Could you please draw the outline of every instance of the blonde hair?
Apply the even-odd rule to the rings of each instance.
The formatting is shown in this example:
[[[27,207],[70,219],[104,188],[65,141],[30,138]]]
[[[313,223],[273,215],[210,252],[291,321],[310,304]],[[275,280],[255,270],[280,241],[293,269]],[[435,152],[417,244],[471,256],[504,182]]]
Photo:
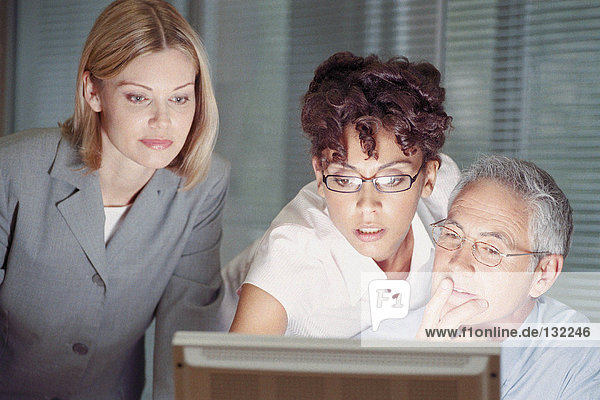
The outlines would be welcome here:
[[[206,177],[210,166],[211,156],[216,140],[218,128],[218,112],[210,77],[207,55],[199,38],[191,26],[171,4],[161,0],[117,0],[112,3],[100,14],[90,32],[83,49],[78,71],[74,115],[61,125],[62,135],[78,147],[82,160],[88,169],[93,170],[100,168],[102,152],[100,118],[99,114],[93,111],[84,99],[83,78],[85,72],[90,71],[91,79],[98,80],[109,79],[118,75],[134,59],[142,55],[167,49],[177,49],[188,56],[196,69],[195,91],[196,99],[196,108],[194,118],[184,146],[167,168],[186,179],[183,190],[189,189]]]

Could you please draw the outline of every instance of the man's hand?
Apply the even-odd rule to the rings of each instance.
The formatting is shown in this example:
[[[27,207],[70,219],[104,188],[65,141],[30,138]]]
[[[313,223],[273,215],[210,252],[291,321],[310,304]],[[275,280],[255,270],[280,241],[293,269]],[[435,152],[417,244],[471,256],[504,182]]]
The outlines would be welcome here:
[[[451,309],[447,304],[448,299],[451,297],[454,283],[450,278],[445,278],[441,283],[425,308],[423,319],[417,335],[417,339],[435,339],[424,334],[426,329],[457,329],[462,325],[477,315],[487,310],[488,306],[487,300],[479,299],[473,299]]]

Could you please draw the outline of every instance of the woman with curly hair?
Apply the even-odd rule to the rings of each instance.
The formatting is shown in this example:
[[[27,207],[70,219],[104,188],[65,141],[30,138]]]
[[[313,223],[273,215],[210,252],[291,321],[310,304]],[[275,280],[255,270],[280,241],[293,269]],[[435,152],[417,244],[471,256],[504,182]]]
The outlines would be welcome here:
[[[304,187],[274,220],[262,238],[225,268],[226,283],[234,290],[239,288],[234,276],[243,276],[237,310],[230,331],[235,332],[296,335],[322,337],[352,337],[368,327],[368,321],[361,321],[361,308],[368,299],[361,289],[361,275],[369,274],[370,279],[406,279],[411,286],[410,310],[423,306],[428,298],[434,247],[428,233],[427,225],[446,216],[448,194],[459,178],[458,169],[451,159],[439,153],[452,120],[443,109],[445,91],[440,85],[440,72],[430,63],[413,63],[404,58],[393,58],[384,62],[374,55],[364,58],[346,52],[334,54],[318,67],[303,100],[302,125],[312,144],[312,163],[316,180]],[[227,310],[223,307],[223,320],[227,321]],[[224,302],[227,308],[235,299]]]

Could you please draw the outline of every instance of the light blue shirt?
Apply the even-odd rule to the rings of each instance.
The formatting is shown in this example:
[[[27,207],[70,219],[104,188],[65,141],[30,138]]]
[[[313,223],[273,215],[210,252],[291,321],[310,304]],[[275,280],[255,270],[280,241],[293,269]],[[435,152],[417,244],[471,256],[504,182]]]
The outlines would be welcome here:
[[[527,347],[517,347],[503,346],[501,354],[501,392],[503,400],[521,400],[541,398],[550,400],[554,399],[595,400],[600,399],[600,347],[547,347],[531,345]],[[564,304],[549,297],[542,296],[537,300],[534,308],[527,318],[523,323],[584,323],[589,322],[588,318]]]
[[[502,346],[501,355],[501,400],[529,400],[533,399],[556,400],[572,399],[577,400],[600,400],[600,347],[555,347],[530,345],[525,347]],[[588,318],[562,303],[547,296],[541,296],[537,300],[533,309],[524,323],[589,323]],[[413,339],[416,335],[422,319],[424,308],[412,312],[404,319],[383,320],[377,332],[373,332],[370,327],[361,333],[360,339],[375,339],[392,340]]]

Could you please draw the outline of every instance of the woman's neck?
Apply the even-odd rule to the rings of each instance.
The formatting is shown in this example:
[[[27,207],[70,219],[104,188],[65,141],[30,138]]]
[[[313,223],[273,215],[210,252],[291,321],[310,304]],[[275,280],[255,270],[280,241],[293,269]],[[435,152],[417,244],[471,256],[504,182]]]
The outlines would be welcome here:
[[[114,168],[110,168],[103,166],[98,170],[101,191],[104,206],[122,206],[130,204],[134,201],[136,197],[153,175],[155,170],[144,168],[127,169],[123,168],[119,170]],[[122,173],[126,171],[129,173]]]
[[[414,244],[414,238],[412,229],[412,225],[408,231],[405,238],[396,252],[392,257],[386,260],[376,262],[381,269],[387,274],[389,278],[398,279],[405,279],[407,278],[411,268],[412,255]]]

